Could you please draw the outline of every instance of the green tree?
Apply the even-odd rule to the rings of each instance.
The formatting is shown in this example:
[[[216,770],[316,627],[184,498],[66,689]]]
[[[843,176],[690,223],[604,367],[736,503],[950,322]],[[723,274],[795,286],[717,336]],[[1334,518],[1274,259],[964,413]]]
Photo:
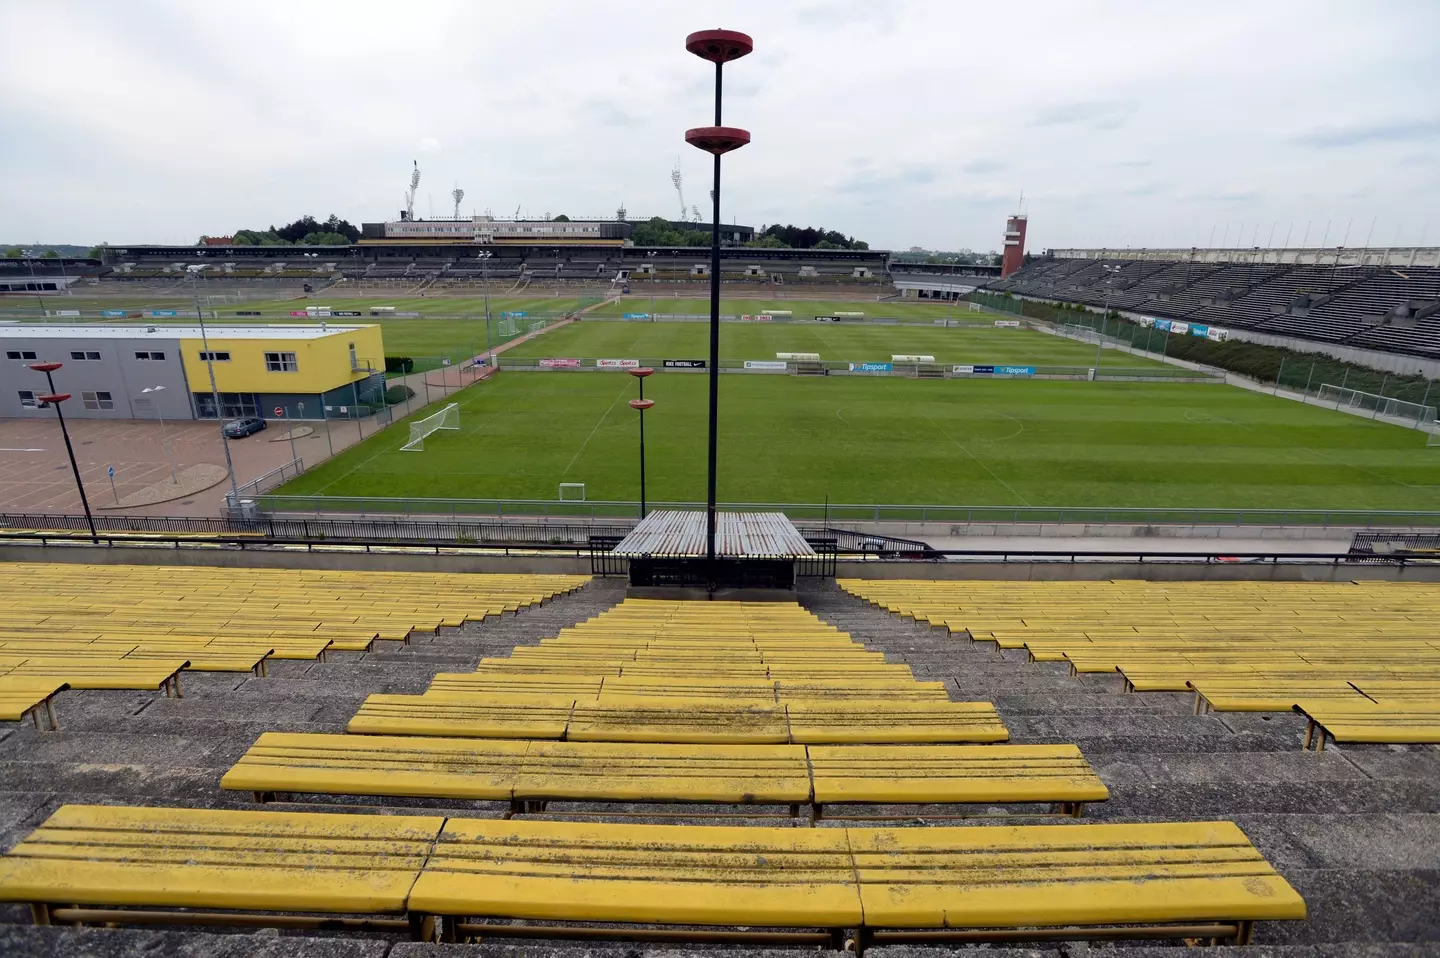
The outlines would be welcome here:
[[[12,246],[5,249],[4,254],[5,258],[23,258],[23,250],[17,246]]]
[[[330,232],[313,232],[303,237],[299,242],[303,245],[346,246],[350,245],[348,238],[342,234]]]
[[[774,235],[761,235],[756,239],[746,242],[744,246],[755,248],[789,248],[784,242]]]
[[[553,218],[552,222],[571,222],[570,218],[566,215],[562,213],[563,214],[558,215]]]
[[[48,249],[42,254],[42,258],[49,259],[55,259],[60,258],[59,253],[53,249]]]

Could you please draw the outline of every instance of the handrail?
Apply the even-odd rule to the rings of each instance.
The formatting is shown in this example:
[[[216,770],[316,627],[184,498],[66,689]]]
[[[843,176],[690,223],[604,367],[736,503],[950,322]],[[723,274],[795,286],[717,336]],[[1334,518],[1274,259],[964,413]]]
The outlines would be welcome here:
[[[837,548],[836,558],[933,566],[936,561],[944,558],[997,561],[1001,563],[1047,561],[1071,563],[1086,562],[1228,565],[1263,564],[1345,564],[1440,567],[1440,560],[1433,556],[1382,555],[1332,551],[1307,553],[1210,551],[1176,552],[999,549],[993,550],[931,550],[919,558]],[[512,545],[414,540],[316,539],[235,535],[191,536],[100,532],[93,540],[88,531],[15,533],[0,530],[0,544],[16,542],[92,547],[130,544],[169,545],[176,548],[224,545],[242,550],[302,546],[309,552],[362,548],[368,553],[401,549],[409,551],[424,550],[431,553],[500,554],[507,556],[543,553],[590,557],[595,551],[589,543]]]

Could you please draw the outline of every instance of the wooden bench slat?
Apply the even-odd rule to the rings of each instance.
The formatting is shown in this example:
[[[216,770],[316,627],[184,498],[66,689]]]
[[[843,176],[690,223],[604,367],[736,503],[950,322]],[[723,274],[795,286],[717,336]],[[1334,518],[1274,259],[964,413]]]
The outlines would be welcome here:
[[[536,699],[532,697],[474,696],[428,693],[422,696],[376,694],[368,697],[347,726],[347,731],[355,734],[410,735],[512,739],[523,738],[562,738],[566,732],[574,702],[573,698]]]
[[[888,744],[911,743],[1001,742],[1008,740],[1009,734],[992,704],[987,702],[904,702],[882,703],[867,702],[837,703],[818,700],[790,701],[787,706],[791,741],[804,744]]]

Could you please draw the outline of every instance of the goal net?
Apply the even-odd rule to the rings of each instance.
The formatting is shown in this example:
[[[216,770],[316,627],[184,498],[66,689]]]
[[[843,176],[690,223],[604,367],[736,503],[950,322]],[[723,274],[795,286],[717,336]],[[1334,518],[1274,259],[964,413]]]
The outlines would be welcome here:
[[[559,483],[559,499],[562,501],[586,501],[586,490],[585,483]]]
[[[424,439],[438,430],[459,430],[458,403],[450,403],[438,412],[410,424],[409,441],[401,447],[401,451],[424,451]]]
[[[1330,384],[1325,384],[1320,387],[1318,398],[1322,403],[1333,403],[1336,409],[1346,408],[1365,411],[1413,423],[1417,428],[1432,429],[1436,424],[1436,408],[1385,397],[1381,395],[1341,387]]]

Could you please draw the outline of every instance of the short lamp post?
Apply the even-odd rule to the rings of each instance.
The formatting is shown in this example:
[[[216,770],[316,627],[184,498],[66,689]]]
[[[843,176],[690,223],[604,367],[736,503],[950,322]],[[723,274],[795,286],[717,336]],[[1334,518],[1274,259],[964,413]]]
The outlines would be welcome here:
[[[154,400],[162,434],[162,445],[165,450],[172,480],[172,484],[178,484],[173,457],[166,433],[163,417],[163,412],[158,396]],[[166,387],[162,384],[141,389],[142,394],[150,394],[164,391]]]
[[[644,519],[646,515],[646,484],[644,424],[644,412],[654,406],[654,401],[645,399],[643,393],[644,380],[654,372],[654,368],[642,367],[630,370],[630,374],[636,378],[639,386],[639,398],[629,401],[629,405],[639,413],[639,467],[640,489],[640,518]]]
[[[53,382],[53,372],[61,368],[64,364],[57,362],[29,364],[31,369],[45,373],[49,390],[47,394],[37,397],[38,401],[53,407],[57,416],[90,533],[94,542],[98,542],[98,537],[73,450],[61,409],[61,403],[71,398],[71,394],[56,392]]]
[[[1117,265],[1106,265],[1102,264],[1102,268],[1105,272],[1106,277],[1105,294],[1102,315],[1102,324],[1097,339],[1096,379],[1099,382],[1103,348],[1103,344],[1110,307],[1110,300],[1115,276],[1120,272],[1121,267]]]

